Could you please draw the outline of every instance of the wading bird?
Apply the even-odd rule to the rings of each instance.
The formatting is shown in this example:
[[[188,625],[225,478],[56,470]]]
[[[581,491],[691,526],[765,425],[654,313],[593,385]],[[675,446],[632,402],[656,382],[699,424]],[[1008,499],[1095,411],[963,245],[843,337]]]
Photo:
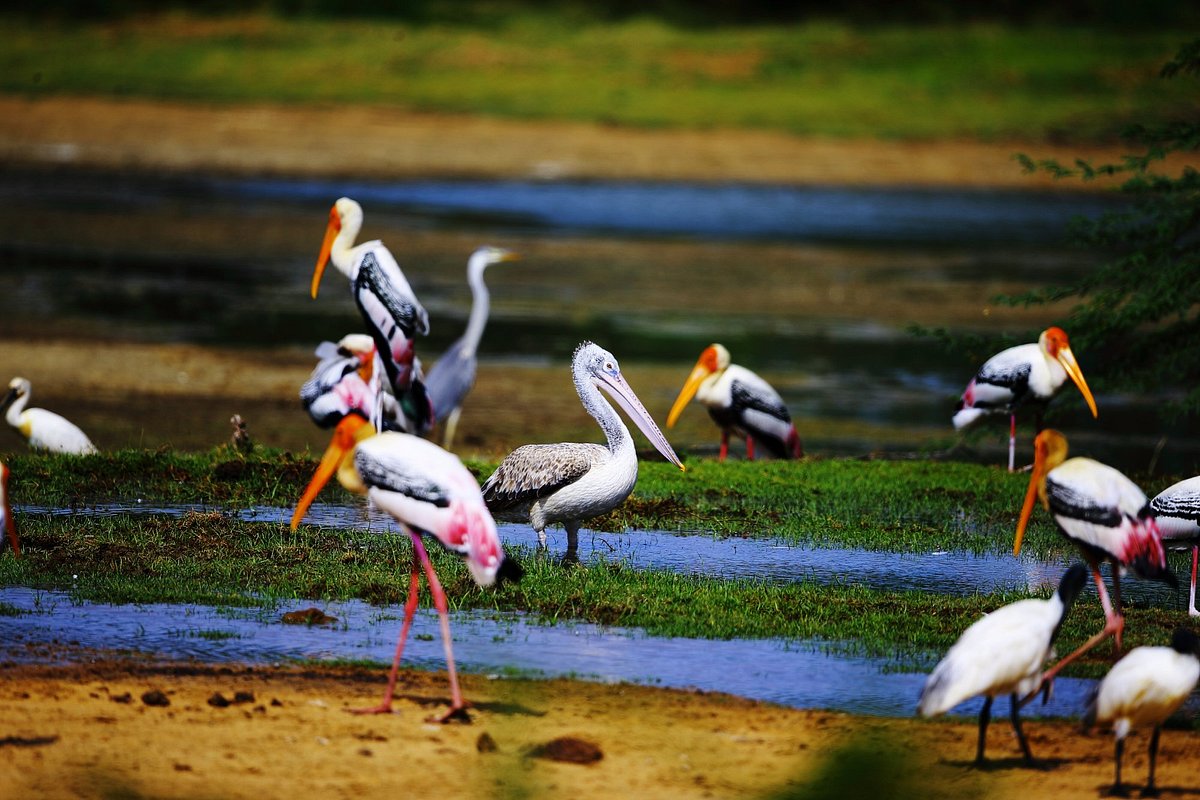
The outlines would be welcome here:
[[[20,558],[20,547],[14,519],[8,497],[8,484],[10,471],[4,463],[0,462],[0,525],[4,530],[15,557]]]
[[[456,457],[424,439],[397,432],[375,433],[370,424],[357,413],[347,414],[336,426],[332,440],[292,516],[291,529],[295,530],[320,490],[334,473],[346,490],[366,495],[374,505],[391,515],[410,536],[414,550],[404,619],[382,703],[357,713],[390,713],[400,662],[418,602],[419,575],[423,567],[439,618],[451,692],[450,710],[430,721],[444,722],[454,718],[468,719],[464,700],[460,692],[452,649],[447,598],[422,542],[422,535],[432,535],[442,546],[464,556],[471,576],[478,585],[491,586],[500,578],[518,579],[522,571],[517,563],[505,557],[494,523],[483,501],[477,481]]]
[[[484,273],[488,266],[518,259],[519,255],[501,248],[486,246],[476,250],[468,260],[467,273],[473,299],[471,312],[465,333],[446,350],[425,377],[425,387],[437,420],[442,423],[442,444],[447,450],[451,447],[464,399],[474,384],[477,364],[476,352],[488,319],[490,296],[484,280]]]
[[[1174,549],[1191,544],[1192,554],[1188,608],[1190,616],[1200,616],[1196,605],[1197,563],[1200,556],[1200,475],[1179,482],[1166,489],[1150,501],[1150,507],[1155,516],[1165,544]]]
[[[1069,377],[1082,393],[1094,417],[1098,415],[1096,404],[1073,353],[1066,332],[1057,327],[1049,327],[1039,337],[1038,342],[1008,348],[988,359],[967,386],[957,406],[953,419],[955,430],[961,430],[987,414],[1002,413],[1010,416],[1009,471],[1014,471],[1015,462],[1016,413],[1022,406],[1035,409],[1037,432],[1041,431],[1043,414],[1046,406]]]
[[[327,228],[312,279],[311,295],[316,298],[325,266],[331,261],[337,269],[349,278],[353,298],[375,342],[390,386],[403,412],[394,423],[407,433],[427,433],[434,423],[433,414],[415,357],[414,336],[428,334],[428,314],[419,302],[394,257],[381,241],[374,240],[354,245],[364,220],[362,208],[356,201],[342,196],[331,208]]]
[[[1190,694],[1200,678],[1200,638],[1185,628],[1177,628],[1171,646],[1146,646],[1135,648],[1114,665],[1099,685],[1095,696],[1084,717],[1085,730],[1095,723],[1112,724],[1115,740],[1115,781],[1110,793],[1117,795],[1125,795],[1121,774],[1125,738],[1133,727],[1139,725],[1153,725],[1149,747],[1149,763],[1147,783],[1142,793],[1143,798],[1157,796],[1155,769],[1161,726]]]
[[[994,697],[1006,694],[1010,696],[1012,724],[1026,763],[1032,765],[1033,757],[1021,727],[1019,709],[1038,689],[1045,662],[1052,656],[1054,643],[1064,619],[1087,581],[1087,569],[1077,564],[1066,571],[1055,594],[1047,600],[1031,599],[1015,602],[988,614],[968,627],[929,676],[922,691],[917,711],[924,716],[938,716],[967,700],[981,695],[986,696],[980,713],[976,765],[984,764],[986,735]]]
[[[9,385],[9,391],[2,403],[2,407],[7,408],[5,416],[7,423],[18,431],[33,449],[61,453],[82,455],[96,453],[97,449],[80,428],[56,413],[40,408],[25,409],[31,397],[31,383],[22,377],[14,377]]]
[[[754,372],[731,363],[728,350],[720,344],[713,344],[704,350],[681,390],[668,415],[667,426],[671,428],[693,395],[707,408],[709,415],[721,430],[720,461],[726,460],[730,433],[746,440],[747,459],[753,460],[756,442],[777,458],[800,458],[803,454],[801,442],[786,406],[778,392]]]
[[[571,361],[574,385],[584,407],[604,431],[608,446],[590,443],[529,444],[518,448],[508,455],[481,488],[488,507],[499,519],[529,522],[544,547],[546,525],[562,523],[568,535],[567,557],[575,557],[580,522],[609,511],[627,499],[637,480],[637,455],[632,437],[616,411],[601,393],[601,388],[616,401],[663,456],[681,469],[685,469],[666,439],[623,376],[614,355],[587,340],[578,346]]]
[[[300,388],[300,398],[303,406],[315,423],[322,428],[332,428],[350,413],[357,413],[369,421],[376,430],[383,430],[382,415],[383,392],[379,372],[376,346],[372,337],[364,334],[349,334],[336,343],[322,342],[314,352],[319,360],[309,378]]]
[[[1114,636],[1115,650],[1119,655],[1124,624],[1120,592],[1120,574],[1126,566],[1142,577],[1174,583],[1174,576],[1167,568],[1161,535],[1144,493],[1119,471],[1091,459],[1080,457],[1066,459],[1068,448],[1066,438],[1056,430],[1048,429],[1038,434],[1034,442],[1035,460],[1014,540],[1014,556],[1019,554],[1022,540],[1036,500],[1040,500],[1054,518],[1060,533],[1077,546],[1091,569],[1106,619],[1105,627],[1074,652],[1057,663],[1043,678],[1048,682],[1065,666],[1108,636]],[[1105,561],[1112,563],[1113,603],[1109,598],[1098,567]]]

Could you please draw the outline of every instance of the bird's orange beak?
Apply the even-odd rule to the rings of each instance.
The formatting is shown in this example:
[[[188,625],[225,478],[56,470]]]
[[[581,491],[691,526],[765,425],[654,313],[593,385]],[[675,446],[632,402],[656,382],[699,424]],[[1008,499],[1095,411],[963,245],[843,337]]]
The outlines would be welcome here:
[[[1031,476],[1019,519],[1015,537],[1013,555],[1019,555],[1023,537],[1037,497],[1045,495],[1044,487],[1048,472],[1063,462],[1067,453],[1065,436],[1054,430],[1048,429],[1038,434],[1035,440],[1035,458]]]
[[[314,474],[297,505],[291,520],[290,529],[295,531],[322,488],[350,456],[358,442],[374,434],[374,429],[366,420],[357,414],[349,414],[340,421],[336,427],[332,438]]]
[[[1092,413],[1094,418],[1098,417],[1098,412],[1096,404],[1079,366],[1069,345],[1063,345],[1058,350],[1056,358],[1083,395]]]
[[[685,382],[668,415],[667,422],[667,427],[672,427],[684,408],[694,395],[703,381],[712,373],[704,363],[697,363]]]
[[[330,217],[314,272],[311,285],[311,296],[314,300],[318,294],[319,284],[325,268],[329,261],[333,242],[341,230],[341,220],[336,205],[330,210]]]

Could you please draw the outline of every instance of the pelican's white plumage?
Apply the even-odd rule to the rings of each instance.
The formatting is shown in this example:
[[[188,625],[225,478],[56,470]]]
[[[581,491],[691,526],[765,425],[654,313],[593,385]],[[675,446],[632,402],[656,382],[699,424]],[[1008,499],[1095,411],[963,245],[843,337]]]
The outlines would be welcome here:
[[[1125,738],[1133,728],[1148,725],[1153,727],[1149,750],[1150,757],[1148,779],[1143,796],[1152,796],[1156,793],[1155,780],[1155,766],[1161,726],[1187,698],[1200,680],[1200,640],[1185,627],[1175,630],[1172,646],[1148,646],[1135,648],[1114,665],[1099,685],[1095,696],[1085,716],[1085,726],[1095,723],[1112,724],[1115,740],[1115,782],[1112,791],[1117,794],[1122,792],[1121,768]]]
[[[375,343],[390,386],[404,413],[396,422],[407,432],[425,433],[433,426],[433,416],[415,356],[414,336],[427,334],[429,330],[428,315],[390,251],[378,240],[355,244],[363,222],[363,211],[358,202],[343,196],[333,205],[311,284],[311,295],[316,298],[325,265],[330,262],[349,279],[352,296]]]
[[[9,391],[3,401],[6,422],[19,432],[33,449],[61,453],[82,455],[96,453],[97,449],[87,436],[80,428],[56,413],[40,408],[26,408],[31,396],[31,384],[26,378],[14,377],[9,385]]]
[[[1008,348],[988,359],[967,386],[956,408],[953,423],[956,430],[965,428],[988,414],[1002,413],[1010,416],[1010,439],[1009,470],[1014,469],[1015,435],[1015,416],[1019,408],[1031,406],[1037,411],[1040,431],[1040,416],[1046,405],[1070,378],[1082,393],[1094,417],[1098,414],[1095,402],[1071,348],[1067,334],[1061,328],[1051,327],[1042,332],[1037,342]]]
[[[1200,475],[1176,483],[1164,490],[1149,502],[1156,519],[1165,545],[1173,549],[1191,547],[1192,553],[1188,608],[1190,617],[1200,616],[1196,603],[1197,567],[1200,556]]]
[[[994,698],[1006,694],[1012,699],[1011,719],[1026,761],[1032,761],[1032,755],[1020,726],[1019,711],[1023,699],[1035,693],[1041,682],[1041,672],[1050,656],[1061,624],[1087,579],[1087,570],[1081,565],[1075,565],[1066,572],[1056,593],[1048,600],[1028,599],[1005,606],[985,616],[968,627],[927,679],[917,708],[924,717],[940,715],[969,699],[982,695],[986,698],[980,717],[976,761],[983,762],[987,727]]]
[[[486,246],[476,250],[468,260],[467,273],[473,299],[468,325],[462,337],[451,344],[425,376],[425,386],[437,421],[442,424],[442,447],[450,448],[453,440],[464,399],[474,384],[477,365],[476,353],[488,319],[490,304],[490,296],[484,280],[484,272],[490,265],[516,260],[518,255],[502,248]]]
[[[666,439],[622,375],[615,356],[592,342],[584,342],[577,348],[572,359],[572,374],[577,392],[585,408],[606,434],[607,446],[587,443],[532,444],[520,447],[507,456],[481,488],[489,509],[500,519],[529,522],[545,545],[545,526],[561,522],[568,533],[567,555],[575,555],[580,522],[611,510],[626,499],[637,480],[637,457],[633,439],[620,417],[599,391],[603,389],[620,405],[662,455],[683,470],[683,466]]]
[[[681,390],[668,415],[667,426],[672,427],[683,409],[693,396],[706,407],[710,416],[721,430],[720,460],[724,461],[728,452],[728,438],[731,433],[747,441],[747,458],[753,459],[755,443],[759,444],[777,458],[800,458],[803,452],[799,436],[781,395],[765,380],[751,370],[732,363],[729,352],[723,345],[715,343],[704,350]]]

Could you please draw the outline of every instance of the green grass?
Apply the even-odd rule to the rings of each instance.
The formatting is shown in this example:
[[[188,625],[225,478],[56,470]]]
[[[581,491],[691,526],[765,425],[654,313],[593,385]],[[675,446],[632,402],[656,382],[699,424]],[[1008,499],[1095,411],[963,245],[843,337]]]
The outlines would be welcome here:
[[[522,119],[562,119],[649,128],[751,128],[818,136],[1030,138],[1061,137],[1074,141],[1110,137],[1131,120],[1150,122],[1172,117],[1194,104],[1194,85],[1185,80],[1162,81],[1157,72],[1187,37],[1179,33],[999,25],[858,27],[836,22],[684,30],[650,19],[609,22],[582,20],[550,10],[515,12],[490,28],[381,21],[279,19],[263,15],[194,18],[180,12],[116,22],[48,23],[1,16],[0,91],[30,95],[63,94],[153,98],[208,103],[364,104]]]
[[[0,556],[0,585],[63,587],[82,598],[110,602],[180,602],[272,608],[281,600],[360,598],[379,605],[403,603],[412,551],[406,537],[355,530],[244,522],[217,510],[175,517],[164,515],[69,516],[19,515],[25,557]],[[839,649],[889,657],[902,666],[927,666],[928,653],[942,651],[978,616],[1027,594],[1004,592],[957,597],[917,591],[892,592],[851,585],[713,578],[630,568],[623,562],[565,566],[546,554],[509,548],[528,570],[524,581],[493,590],[476,588],[459,558],[434,548],[434,557],[454,608],[525,612],[548,624],[571,619],[636,628],[661,636],[817,639]],[[1007,550],[1025,478],[996,468],[959,464],[833,460],[798,462],[692,462],[686,474],[662,464],[643,464],[640,486],[625,507],[601,520],[604,526],[685,529],[717,522],[729,535],[774,535],[785,530],[798,541],[881,546],[896,550],[953,549],[948,540],[975,547],[979,536],[960,521],[965,513],[991,529],[988,549]],[[148,505],[193,501],[209,492],[211,508],[295,497],[314,462],[270,453],[243,460],[220,448],[202,454],[125,452],[73,458],[26,455],[13,458],[12,491],[19,505],[54,506],[65,496],[102,501],[123,485],[136,486]],[[1166,640],[1179,614],[1162,608],[1131,608],[1127,628],[1129,645]],[[1103,623],[1096,603],[1081,603],[1064,627],[1063,648],[1082,641]],[[1033,538],[1060,542],[1043,515]],[[1074,674],[1091,674],[1104,668],[1100,655]],[[472,463],[481,476],[493,465]]]

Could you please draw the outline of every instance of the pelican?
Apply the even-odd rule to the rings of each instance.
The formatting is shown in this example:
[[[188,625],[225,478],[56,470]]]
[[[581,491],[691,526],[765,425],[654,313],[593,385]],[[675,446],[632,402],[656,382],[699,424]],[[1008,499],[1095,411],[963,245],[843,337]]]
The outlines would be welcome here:
[[[1038,342],[1008,348],[988,359],[967,386],[957,406],[953,419],[955,430],[961,430],[989,413],[1004,413],[1010,415],[1009,471],[1014,471],[1015,449],[1016,411],[1025,405],[1036,409],[1036,427],[1040,433],[1042,415],[1046,406],[1069,377],[1080,390],[1094,417],[1098,416],[1096,404],[1070,346],[1067,334],[1059,327],[1050,327],[1041,333]]]
[[[725,461],[730,432],[746,440],[747,458],[753,461],[755,441],[777,458],[800,458],[803,454],[801,442],[784,402],[776,390],[754,372],[730,362],[730,354],[724,346],[714,343],[704,350],[684,385],[668,415],[667,426],[671,428],[693,395],[706,406],[711,417],[721,430],[720,460]]]
[[[25,409],[31,395],[31,384],[26,378],[14,377],[9,385],[9,391],[0,406],[6,408],[5,420],[22,435],[33,449],[60,453],[86,455],[96,453],[97,449],[80,428],[56,413],[40,408]]]
[[[518,259],[519,255],[501,248],[486,246],[476,250],[469,259],[467,268],[468,280],[473,295],[473,304],[465,333],[449,347],[425,377],[425,385],[436,419],[443,422],[443,447],[449,449],[453,440],[464,398],[473,386],[476,373],[476,351],[487,322],[489,310],[489,294],[484,279],[484,273],[488,266]]]
[[[4,529],[9,542],[12,548],[15,557],[20,558],[20,547],[14,520],[8,497],[8,485],[10,470],[4,463],[0,462],[0,524]]]
[[[1126,566],[1145,578],[1174,582],[1174,574],[1167,570],[1162,538],[1144,493],[1119,471],[1091,459],[1079,457],[1067,459],[1067,439],[1056,430],[1046,429],[1034,439],[1035,461],[1016,531],[1013,553],[1017,556],[1036,500],[1040,499],[1053,516],[1060,532],[1078,547],[1091,569],[1106,619],[1105,627],[1074,652],[1057,663],[1043,678],[1048,683],[1066,665],[1110,635],[1114,637],[1116,652],[1120,652],[1124,619],[1121,607],[1119,577]],[[1112,564],[1113,599],[1111,603],[1099,570],[1100,563],[1107,560]]]
[[[428,721],[445,722],[455,718],[469,720],[459,686],[452,650],[447,598],[422,542],[422,534],[433,536],[443,546],[464,556],[472,578],[479,586],[491,586],[500,578],[519,579],[522,569],[512,560],[506,559],[494,523],[482,499],[476,479],[456,457],[424,439],[398,432],[375,434],[371,424],[353,412],[338,422],[331,442],[292,516],[291,529],[296,530],[315,497],[335,472],[340,483],[350,491],[366,495],[373,504],[393,516],[410,535],[414,551],[404,618],[383,700],[379,704],[356,713],[390,713],[399,666],[418,602],[419,575],[423,567],[439,618],[451,692],[451,705],[446,713]]]
[[[1174,632],[1172,646],[1146,646],[1135,648],[1113,666],[1100,683],[1095,696],[1084,717],[1085,730],[1095,723],[1112,724],[1115,740],[1115,781],[1110,793],[1124,796],[1121,773],[1125,737],[1135,725],[1153,725],[1149,747],[1149,763],[1147,783],[1142,793],[1143,798],[1157,796],[1155,769],[1161,726],[1190,694],[1200,678],[1200,641],[1194,633],[1181,627]]]
[[[1200,556],[1200,475],[1173,484],[1150,501],[1150,507],[1155,516],[1165,544],[1173,548],[1185,547],[1190,542],[1192,549],[1192,562],[1189,595],[1189,616],[1200,616],[1196,605],[1197,563]]]
[[[600,392],[601,388],[619,404],[661,454],[681,469],[685,468],[622,374],[614,355],[588,340],[578,346],[571,361],[575,387],[585,409],[597,422],[607,437],[607,446],[589,443],[530,444],[518,448],[506,457],[481,488],[489,510],[506,521],[528,521],[538,535],[541,546],[546,546],[545,526],[561,522],[568,535],[567,555],[574,556],[577,548],[577,534],[582,521],[610,511],[628,498],[637,480],[637,457],[632,437],[616,411]]]
[[[363,220],[362,208],[356,201],[342,196],[331,208],[327,227],[311,283],[311,295],[315,300],[325,267],[330,262],[349,279],[353,298],[374,340],[390,385],[404,412],[397,422],[407,432],[426,433],[433,425],[433,415],[414,355],[414,334],[426,335],[429,329],[427,312],[419,302],[394,257],[381,241],[374,240],[355,245]]]
[[[1087,570],[1077,563],[1065,573],[1055,594],[1047,600],[1029,599],[1013,603],[988,614],[968,627],[926,680],[917,710],[923,716],[939,716],[965,700],[981,695],[986,697],[980,713],[976,765],[984,764],[986,734],[994,698],[1003,694],[1010,694],[1012,724],[1026,763],[1033,764],[1032,752],[1021,728],[1019,708],[1037,691],[1045,661],[1052,656],[1054,643],[1062,623],[1086,582]]]

